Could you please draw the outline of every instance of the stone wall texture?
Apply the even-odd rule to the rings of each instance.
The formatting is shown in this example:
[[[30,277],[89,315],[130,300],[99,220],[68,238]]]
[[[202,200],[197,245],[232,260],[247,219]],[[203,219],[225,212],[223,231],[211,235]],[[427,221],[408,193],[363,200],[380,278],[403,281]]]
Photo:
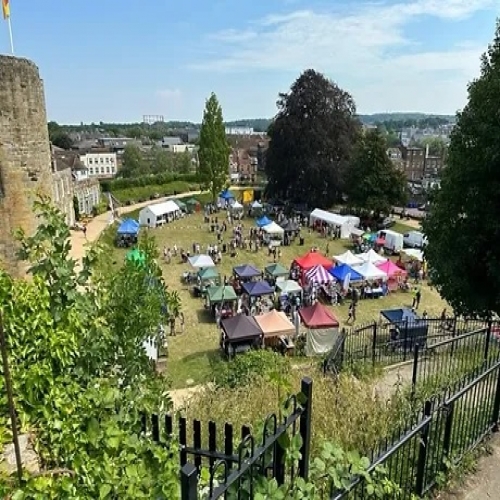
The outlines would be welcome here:
[[[43,85],[37,66],[29,60],[13,57],[0,55],[0,266],[7,270],[14,276],[21,276],[25,274],[26,265],[16,259],[16,245],[12,235],[16,229],[21,228],[28,233],[32,233],[37,227],[37,218],[33,210],[33,202],[38,194],[52,195],[51,172],[51,157]]]

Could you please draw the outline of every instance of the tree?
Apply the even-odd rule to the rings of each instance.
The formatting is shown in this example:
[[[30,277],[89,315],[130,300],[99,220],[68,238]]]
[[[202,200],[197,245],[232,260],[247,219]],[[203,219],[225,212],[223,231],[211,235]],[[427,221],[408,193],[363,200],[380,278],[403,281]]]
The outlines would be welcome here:
[[[448,154],[447,168],[442,173],[440,190],[435,193],[431,200],[430,212],[424,221],[423,229],[429,240],[424,253],[432,271],[432,281],[458,314],[476,314],[488,316],[492,313],[500,314],[500,234],[500,123],[498,119],[500,98],[500,23],[497,24],[494,40],[482,57],[480,76],[468,86],[468,104],[457,115],[456,125],[452,133]]]
[[[191,152],[187,149],[179,156],[177,167],[178,172],[181,173],[186,174],[190,172],[192,168],[192,156]]]
[[[419,146],[424,148],[429,147],[429,155],[444,157],[446,149],[446,144],[442,138],[434,136],[435,137],[426,137],[419,141]]]
[[[123,164],[120,170],[120,176],[126,178],[135,177],[146,174],[150,173],[150,169],[144,160],[143,155],[141,151],[138,146],[130,144],[125,147],[122,159]]]
[[[376,214],[389,213],[392,206],[401,204],[406,201],[406,181],[404,175],[393,163],[387,155],[387,142],[378,129],[369,130],[360,138],[354,152],[353,159],[346,173],[346,182],[345,187],[349,205],[374,211]]]
[[[296,80],[288,94],[280,94],[278,102],[278,113],[268,130],[270,141],[266,159],[266,170],[268,181],[267,191],[268,195],[316,206],[328,208],[341,197],[343,172],[351,157],[353,146],[360,129],[360,124],[355,115],[355,104],[351,96],[321,74],[313,70],[307,70]]]
[[[214,202],[217,198],[219,193],[223,188],[229,175],[229,159],[230,147],[226,137],[223,119],[222,109],[214,92],[206,102],[203,120],[200,131],[198,156],[199,158],[199,170],[200,178],[203,188],[209,190],[212,196]]]

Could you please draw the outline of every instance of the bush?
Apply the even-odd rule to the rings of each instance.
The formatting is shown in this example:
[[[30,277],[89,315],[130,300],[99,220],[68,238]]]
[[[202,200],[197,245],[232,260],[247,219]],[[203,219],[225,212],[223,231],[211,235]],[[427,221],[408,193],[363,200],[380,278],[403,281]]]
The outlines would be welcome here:
[[[161,185],[172,184],[170,183],[181,182],[195,184],[199,182],[199,177],[196,173],[182,174],[165,172],[167,173],[146,175],[133,178],[118,178],[111,180],[105,180],[101,182],[101,187],[103,191],[108,191],[112,192],[134,188],[142,188]]]
[[[266,350],[258,350],[254,351],[250,351],[244,354],[236,356],[232,361],[217,363],[214,369],[214,382],[217,387],[235,388],[249,385],[254,382],[258,378],[267,378],[274,372],[286,372],[289,366],[288,359],[276,353]]]

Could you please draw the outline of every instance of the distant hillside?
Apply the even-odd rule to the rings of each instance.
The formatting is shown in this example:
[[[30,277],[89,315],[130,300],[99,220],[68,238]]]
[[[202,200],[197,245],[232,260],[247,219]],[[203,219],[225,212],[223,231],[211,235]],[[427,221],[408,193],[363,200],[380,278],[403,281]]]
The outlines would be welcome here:
[[[447,115],[431,114],[411,112],[396,112],[394,113],[379,113],[367,115],[358,115],[361,121],[366,124],[373,124],[378,122],[397,121],[417,121],[426,120],[432,118],[437,118],[451,122],[455,121],[455,115]]]

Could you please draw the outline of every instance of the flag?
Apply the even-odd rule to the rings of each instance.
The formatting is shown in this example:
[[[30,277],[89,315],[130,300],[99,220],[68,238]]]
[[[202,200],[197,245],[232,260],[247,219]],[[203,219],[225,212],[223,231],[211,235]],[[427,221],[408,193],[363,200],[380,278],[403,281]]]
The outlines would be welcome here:
[[[2,0],[2,4],[3,18],[6,20],[10,18],[10,0]]]

